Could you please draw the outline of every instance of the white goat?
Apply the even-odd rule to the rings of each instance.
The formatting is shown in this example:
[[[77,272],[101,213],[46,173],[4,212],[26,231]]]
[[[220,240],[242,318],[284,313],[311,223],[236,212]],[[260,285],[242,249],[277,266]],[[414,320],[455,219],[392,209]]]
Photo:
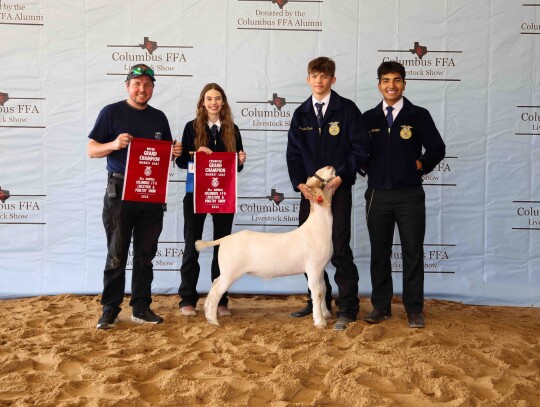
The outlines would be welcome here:
[[[329,318],[330,314],[325,301],[326,288],[323,276],[323,272],[333,253],[332,234],[331,190],[323,191],[324,186],[335,177],[335,168],[328,166],[317,171],[316,175],[308,179],[306,183],[312,190],[313,198],[310,203],[310,216],[299,228],[287,233],[266,233],[244,230],[210,242],[198,240],[194,245],[199,252],[206,247],[220,245],[218,260],[220,268],[220,277],[215,279],[205,302],[205,315],[210,324],[219,325],[217,318],[217,306],[221,297],[238,278],[247,273],[265,278],[269,278],[306,273],[308,278],[308,286],[312,294],[314,326],[321,328],[326,326],[325,318]]]

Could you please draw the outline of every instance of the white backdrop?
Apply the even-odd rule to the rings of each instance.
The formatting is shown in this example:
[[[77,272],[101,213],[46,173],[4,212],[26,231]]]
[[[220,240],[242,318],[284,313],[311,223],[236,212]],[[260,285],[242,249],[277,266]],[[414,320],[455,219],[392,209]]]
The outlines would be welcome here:
[[[218,82],[225,88],[249,158],[239,178],[239,203],[234,228],[284,232],[296,227],[299,197],[291,188],[285,164],[286,133],[294,109],[310,95],[305,81],[307,62],[318,55],[330,56],[337,64],[335,91],[355,101],[363,112],[380,101],[375,70],[383,60],[398,60],[407,67],[407,98],[429,109],[447,145],[447,157],[424,181],[427,199],[427,230],[425,242],[426,296],[477,304],[540,305],[540,68],[540,2],[509,0],[460,0],[427,2],[416,0],[295,0],[163,0],[156,2],[136,0],[55,0],[0,0],[0,188],[0,298],[61,293],[100,293],[106,250],[101,214],[106,175],[105,160],[86,158],[87,137],[102,106],[126,98],[124,79],[130,65],[144,61],[156,70],[156,87],[151,104],[167,113],[173,133],[179,140],[185,123],[193,118],[198,94],[207,82]],[[179,271],[184,247],[182,209],[185,173],[172,167],[167,210],[155,265],[154,293],[176,293],[179,283]],[[360,273],[360,295],[369,295],[369,242],[364,216],[365,179],[359,178],[354,190],[353,248]],[[244,277],[233,286],[232,293],[304,293],[307,287],[303,275],[273,280]],[[201,255],[200,291],[207,291],[210,284],[210,250]],[[397,234],[392,258],[396,291],[401,291],[401,251]],[[273,189],[285,198],[278,204],[271,200]],[[273,102],[274,97],[285,98],[285,105],[278,109]],[[210,237],[211,225],[208,221],[204,237]]]

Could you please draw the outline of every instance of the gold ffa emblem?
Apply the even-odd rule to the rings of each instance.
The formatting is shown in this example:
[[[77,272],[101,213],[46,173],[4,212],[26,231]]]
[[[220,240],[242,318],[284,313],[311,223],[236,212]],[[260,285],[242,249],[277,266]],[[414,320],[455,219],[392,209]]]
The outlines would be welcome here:
[[[412,130],[411,132],[412,126],[410,126],[402,125],[401,127],[400,136],[401,138],[406,140],[411,138],[412,136]]]
[[[339,134],[340,130],[339,126],[339,122],[329,122],[329,132],[332,136],[336,136]]]

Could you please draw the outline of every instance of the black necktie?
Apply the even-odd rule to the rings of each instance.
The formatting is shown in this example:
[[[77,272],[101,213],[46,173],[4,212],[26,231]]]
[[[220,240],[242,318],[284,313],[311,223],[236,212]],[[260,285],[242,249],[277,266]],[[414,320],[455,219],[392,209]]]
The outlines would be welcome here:
[[[214,147],[216,147],[217,143],[217,137],[218,129],[217,125],[213,124],[211,128],[212,139],[214,143]]]
[[[319,126],[319,128],[321,128],[323,120],[323,115],[322,110],[324,103],[315,103],[315,104],[317,111],[317,118]]]
[[[393,116],[392,112],[394,108],[392,106],[388,106],[386,107],[387,113],[387,117],[386,115],[388,125],[388,129],[390,130],[392,126],[393,122]]]

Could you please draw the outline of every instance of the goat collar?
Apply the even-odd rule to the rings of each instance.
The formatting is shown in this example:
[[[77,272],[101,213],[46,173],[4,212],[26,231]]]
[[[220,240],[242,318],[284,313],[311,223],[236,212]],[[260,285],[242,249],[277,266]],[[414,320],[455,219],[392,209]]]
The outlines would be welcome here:
[[[331,179],[325,180],[316,174],[312,175],[322,183],[322,187],[324,187],[329,183],[335,178],[335,176],[330,178]]]

